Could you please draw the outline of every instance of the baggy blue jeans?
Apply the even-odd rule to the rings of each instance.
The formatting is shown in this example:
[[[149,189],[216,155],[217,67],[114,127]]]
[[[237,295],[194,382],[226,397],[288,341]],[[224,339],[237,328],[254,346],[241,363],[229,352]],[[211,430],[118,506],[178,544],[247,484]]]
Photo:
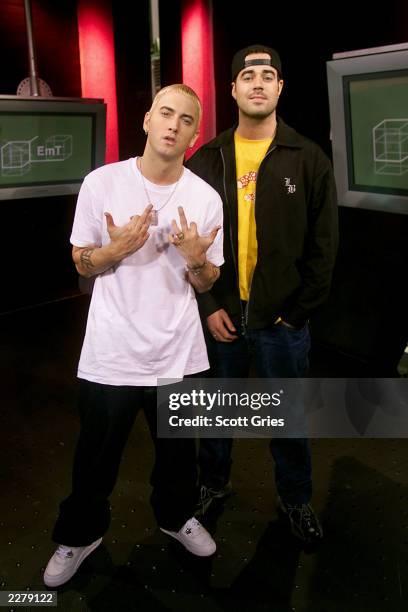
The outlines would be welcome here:
[[[296,378],[305,376],[308,368],[308,356],[310,348],[310,336],[308,324],[300,329],[291,329],[279,323],[266,328],[257,330],[248,330],[232,343],[213,342],[212,354],[213,375],[218,378],[243,378],[248,376],[251,363],[255,366],[257,376],[261,378]],[[312,491],[311,466],[311,454],[308,440],[304,438],[279,438],[270,440],[270,449],[275,462],[275,480],[278,494],[285,503],[301,504],[310,502]],[[222,439],[202,438],[200,442],[199,455],[200,476],[201,484],[214,489],[220,489],[230,480],[232,439]]]

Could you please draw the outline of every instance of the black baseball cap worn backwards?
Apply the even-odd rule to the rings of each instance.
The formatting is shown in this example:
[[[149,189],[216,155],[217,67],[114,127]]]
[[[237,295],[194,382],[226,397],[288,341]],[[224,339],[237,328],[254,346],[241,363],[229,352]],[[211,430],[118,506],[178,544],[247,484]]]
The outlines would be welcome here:
[[[262,45],[251,45],[235,53],[232,61],[231,70],[232,81],[234,81],[241,70],[253,65],[266,65],[274,67],[277,71],[280,78],[282,78],[281,60],[277,51],[272,48]],[[247,56],[255,53],[265,53],[269,54],[270,58],[244,60]]]

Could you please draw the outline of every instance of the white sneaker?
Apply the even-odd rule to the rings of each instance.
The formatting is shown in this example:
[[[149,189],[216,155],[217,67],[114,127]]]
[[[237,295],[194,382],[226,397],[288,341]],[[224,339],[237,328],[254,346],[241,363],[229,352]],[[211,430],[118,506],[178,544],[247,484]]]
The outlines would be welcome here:
[[[44,582],[46,586],[55,587],[62,585],[72,578],[83,561],[91,552],[97,548],[102,541],[102,538],[100,538],[88,546],[80,547],[69,547],[64,545],[60,545],[49,561],[44,573]]]
[[[160,528],[160,530],[178,540],[188,551],[197,556],[211,556],[216,550],[216,544],[212,537],[209,533],[195,517],[191,517],[178,532],[166,530],[167,529]]]

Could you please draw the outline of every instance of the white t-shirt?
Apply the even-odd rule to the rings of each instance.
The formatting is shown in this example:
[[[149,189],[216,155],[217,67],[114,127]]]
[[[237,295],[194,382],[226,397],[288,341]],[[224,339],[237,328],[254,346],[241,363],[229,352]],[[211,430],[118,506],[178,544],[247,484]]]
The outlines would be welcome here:
[[[150,236],[142,248],[115,266],[96,277],[88,317],[86,332],[78,368],[78,377],[103,384],[139,386],[156,385],[159,378],[177,378],[209,369],[208,359],[194,291],[185,276],[185,261],[167,238],[173,218],[180,226],[177,206],[183,206],[188,223],[195,220],[200,235],[206,235],[216,226],[222,224],[222,203],[217,191],[185,167],[182,176],[172,196],[158,214],[158,225],[149,227]],[[117,227],[126,224],[132,215],[141,214],[148,204],[135,157],[125,161],[106,165],[90,173],[85,179],[79,194],[71,238],[72,245],[83,247],[92,244],[102,246],[110,242],[104,212],[110,212]],[[145,180],[145,184],[154,207],[158,209],[165,203],[175,185],[160,186]],[[207,258],[218,267],[223,263],[223,237],[221,229],[207,253]]]

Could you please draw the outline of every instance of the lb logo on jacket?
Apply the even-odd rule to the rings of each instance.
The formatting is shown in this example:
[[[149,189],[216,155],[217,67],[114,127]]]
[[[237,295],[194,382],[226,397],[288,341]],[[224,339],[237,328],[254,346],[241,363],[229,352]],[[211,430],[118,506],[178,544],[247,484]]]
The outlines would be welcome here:
[[[292,194],[296,192],[296,184],[292,183],[291,180],[293,180],[289,177],[285,177],[283,180],[285,186],[288,194]]]

